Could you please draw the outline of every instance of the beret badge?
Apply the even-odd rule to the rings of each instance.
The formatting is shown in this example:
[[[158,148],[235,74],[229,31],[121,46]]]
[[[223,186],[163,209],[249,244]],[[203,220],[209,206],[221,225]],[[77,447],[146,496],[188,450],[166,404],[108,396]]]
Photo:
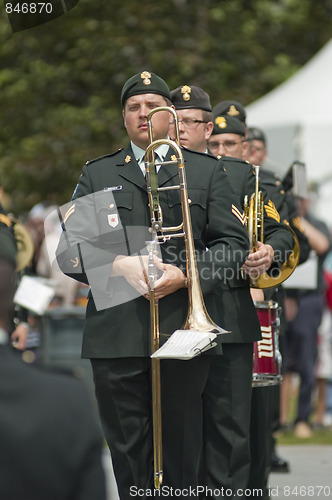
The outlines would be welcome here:
[[[233,104],[229,107],[229,111],[226,113],[230,116],[238,116],[240,113]]]
[[[151,74],[147,71],[145,71],[140,74],[142,75],[140,75],[143,80],[143,84],[146,85],[150,85],[151,83]]]
[[[191,87],[187,85],[186,85],[181,88],[181,92],[183,95],[183,100],[187,102],[188,101],[190,100]]]
[[[226,119],[225,118],[220,116],[215,119],[215,123],[219,128],[223,129],[227,127]]]

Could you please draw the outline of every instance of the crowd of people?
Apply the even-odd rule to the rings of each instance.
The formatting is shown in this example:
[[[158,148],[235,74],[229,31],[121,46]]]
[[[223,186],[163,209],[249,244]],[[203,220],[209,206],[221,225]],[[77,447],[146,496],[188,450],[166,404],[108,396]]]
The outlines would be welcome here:
[[[275,433],[291,429],[298,438],[306,439],[327,421],[329,380],[332,376],[331,323],[327,297],[328,258],[331,254],[331,238],[328,227],[310,212],[309,200],[285,188],[281,179],[265,166],[268,153],[264,131],[247,125],[245,107],[235,100],[219,102],[212,109],[210,96],[200,87],[183,84],[171,91],[165,81],[153,73],[144,70],[124,82],[120,98],[123,119],[130,143],[124,148],[86,163],[70,203],[62,213],[53,207],[34,207],[26,224],[34,239],[35,251],[30,267],[36,275],[46,276],[59,283],[53,305],[76,303],[80,289],[89,290],[83,336],[82,357],[90,359],[103,432],[110,451],[120,499],[128,500],[139,490],[143,498],[151,496],[156,484],[154,444],[156,425],[151,416],[155,401],[151,391],[151,301],[157,301],[161,344],[185,324],[194,274],[189,265],[186,238],[162,238],[164,227],[181,227],[183,216],[182,191],[188,192],[196,264],[207,312],[214,322],[229,332],[217,335],[216,346],[190,360],[164,359],[160,361],[161,420],[163,468],[159,497],[169,497],[172,490],[187,496],[206,498],[236,497],[243,491],[248,498],[258,496],[269,499],[268,478],[271,471],[290,472],[291,464],[277,454]],[[254,346],[265,341],[266,335],[257,313],[257,309],[278,307],[277,319],[271,326],[283,358],[281,373],[253,384]],[[259,224],[264,226],[264,238],[248,236],[248,213],[243,209],[256,191],[258,181],[263,200]],[[278,281],[279,274],[295,259],[296,271],[310,265],[312,279],[286,287]],[[178,120],[165,110],[153,114],[151,120],[156,159],[147,165],[145,152],[151,141],[147,117],[156,107],[174,107]],[[180,141],[186,175],[186,186],[177,190],[180,168],[170,141]],[[26,347],[26,342],[6,320],[0,325],[21,350]],[[6,242],[12,233],[9,216],[2,210],[0,234]],[[294,397],[294,372],[300,378],[297,413],[292,415],[289,409]],[[153,203],[159,218],[153,231],[149,204]],[[37,481],[32,491],[39,493],[26,498],[42,498],[42,488]],[[50,255],[56,255],[59,269],[50,264]],[[153,235],[159,251],[151,253]],[[97,456],[97,432],[93,441]],[[34,321],[27,311],[30,327]],[[3,311],[8,317],[9,304]]]

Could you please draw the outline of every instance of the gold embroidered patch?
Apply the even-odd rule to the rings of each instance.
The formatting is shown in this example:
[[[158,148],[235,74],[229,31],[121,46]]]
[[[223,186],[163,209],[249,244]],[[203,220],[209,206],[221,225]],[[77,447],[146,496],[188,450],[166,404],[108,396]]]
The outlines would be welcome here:
[[[245,214],[238,209],[233,203],[232,205],[232,211],[233,215],[235,215],[242,224],[243,225],[245,225],[246,221],[246,219]]]
[[[265,209],[267,215],[275,220],[279,223],[280,221],[280,216],[274,204],[270,199],[267,205],[264,205]]]
[[[64,224],[67,221],[71,214],[72,215],[75,211],[75,206],[77,205],[73,204],[67,211],[64,217]]]

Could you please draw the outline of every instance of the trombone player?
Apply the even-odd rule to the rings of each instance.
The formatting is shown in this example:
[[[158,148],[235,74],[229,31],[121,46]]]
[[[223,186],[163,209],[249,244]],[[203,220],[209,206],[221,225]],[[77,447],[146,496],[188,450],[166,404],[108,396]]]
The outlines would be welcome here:
[[[68,276],[91,284],[84,331],[82,356],[91,360],[99,409],[105,436],[111,452],[120,498],[126,500],[139,492],[141,497],[150,496],[153,488],[153,447],[152,443],[149,320],[149,292],[147,281],[148,256],[142,252],[150,224],[144,158],[149,142],[147,116],[155,107],[170,106],[170,92],[166,82],[153,73],[144,70],[127,80],[121,91],[122,116],[130,141],[126,148],[87,163],[84,167],[68,211],[63,218],[63,233],[56,255],[61,268]],[[201,286],[207,306],[213,317],[214,291],[219,282],[227,279],[227,273],[235,273],[244,263],[249,246],[241,210],[226,176],[217,159],[184,150],[191,218]],[[202,355],[188,361],[161,360],[162,429],[163,437],[164,478],[160,497],[167,487],[183,489],[183,496],[190,496],[190,489],[200,485],[199,471],[202,442],[202,396],[212,355]],[[161,258],[156,258],[155,263],[159,276],[155,283],[154,292],[159,308],[161,335],[170,335],[185,322],[188,301],[185,248],[183,238],[166,241],[160,245]],[[160,202],[166,226],[179,225],[182,216],[179,191],[160,192]],[[167,144],[162,144],[155,151],[162,163],[158,175],[159,186],[171,186],[178,183],[178,166],[167,164],[172,154]],[[166,111],[154,114],[152,121],[154,139],[167,139],[170,118]]]

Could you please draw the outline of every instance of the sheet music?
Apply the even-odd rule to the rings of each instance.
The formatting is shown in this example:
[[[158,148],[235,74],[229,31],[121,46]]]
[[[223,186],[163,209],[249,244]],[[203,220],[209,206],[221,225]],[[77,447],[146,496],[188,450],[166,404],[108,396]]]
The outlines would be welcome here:
[[[160,359],[164,358],[188,360],[217,345],[214,341],[217,335],[211,332],[206,332],[187,330],[176,330],[162,347],[161,347],[151,355],[151,358],[155,358]]]
[[[43,281],[47,281],[36,277],[24,276],[19,285],[14,297],[14,303],[32,311],[41,316],[46,310],[55,293],[54,287],[43,283]]]

